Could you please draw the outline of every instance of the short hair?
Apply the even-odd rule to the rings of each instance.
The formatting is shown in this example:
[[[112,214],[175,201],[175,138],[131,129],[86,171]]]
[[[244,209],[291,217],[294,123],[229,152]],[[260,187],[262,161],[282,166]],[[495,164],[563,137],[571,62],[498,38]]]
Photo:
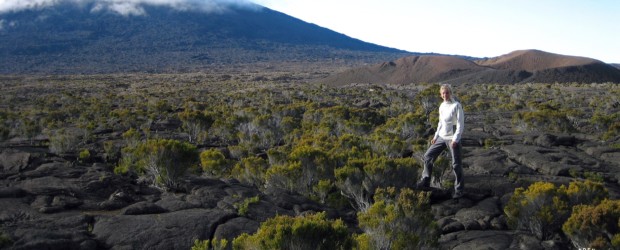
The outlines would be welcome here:
[[[440,90],[441,89],[447,89],[452,95],[452,88],[450,84],[441,84]]]

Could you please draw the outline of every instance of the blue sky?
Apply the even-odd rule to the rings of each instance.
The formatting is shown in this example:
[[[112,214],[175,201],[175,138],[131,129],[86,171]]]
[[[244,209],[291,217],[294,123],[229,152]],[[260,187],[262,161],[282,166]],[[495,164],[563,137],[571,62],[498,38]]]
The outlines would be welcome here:
[[[537,49],[558,54],[589,57],[609,63],[620,63],[620,1],[614,0],[437,0],[421,1],[417,0],[252,0],[256,3],[306,21],[367,42],[414,52],[433,52],[447,54],[455,54],[479,57],[493,57],[503,55],[515,50],[528,49]]]

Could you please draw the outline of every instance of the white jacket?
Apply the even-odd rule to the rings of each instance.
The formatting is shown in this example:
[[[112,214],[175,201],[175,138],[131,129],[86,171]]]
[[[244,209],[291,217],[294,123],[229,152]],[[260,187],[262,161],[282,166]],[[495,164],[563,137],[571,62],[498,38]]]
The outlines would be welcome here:
[[[444,101],[439,108],[439,120],[437,130],[434,137],[435,141],[440,136],[443,140],[450,141],[460,142],[461,136],[464,129],[464,112],[462,106],[458,101],[448,102]]]

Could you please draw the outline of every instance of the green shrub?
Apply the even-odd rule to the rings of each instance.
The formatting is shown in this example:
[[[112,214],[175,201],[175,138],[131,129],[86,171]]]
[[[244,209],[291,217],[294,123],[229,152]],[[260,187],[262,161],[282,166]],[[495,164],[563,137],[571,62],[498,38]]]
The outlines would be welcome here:
[[[542,128],[545,128],[545,131],[560,132],[569,132],[575,130],[567,116],[574,115],[578,111],[567,109],[557,109],[545,106],[541,107],[539,106],[540,110],[532,111],[525,111],[516,113],[513,117],[513,125],[518,124],[521,122],[525,124],[526,129],[538,131]]]
[[[402,189],[398,191],[394,188],[387,188],[385,189],[377,189],[376,193],[374,197],[375,203],[366,211],[358,213],[359,226],[361,227],[364,233],[356,238],[358,249],[420,249],[437,247],[440,232],[431,212],[430,205],[430,192],[417,192],[407,188]]]
[[[10,246],[13,244],[13,240],[5,233],[4,232],[0,232],[0,248],[2,248]]]
[[[397,138],[387,138],[383,136],[375,134],[371,139],[372,144],[371,145],[373,152],[376,152],[378,154],[387,156],[391,158],[399,158],[404,156],[405,152],[408,148],[409,144],[405,141],[401,140]]]
[[[255,196],[255,197],[244,199],[244,201],[235,205],[235,207],[237,207],[238,214],[242,216],[246,216],[248,211],[249,211],[249,206],[252,204],[258,203],[259,201],[259,196]]]
[[[391,159],[386,157],[370,158],[360,159],[350,159],[345,166],[339,168],[334,171],[337,186],[345,196],[349,198],[355,205],[359,211],[365,211],[368,207],[370,199],[377,188],[395,187],[400,188],[408,187],[412,188],[415,184],[414,180],[418,180],[418,173],[419,165],[412,157],[406,158]]]
[[[191,250],[223,250],[227,249],[228,243],[229,242],[225,239],[218,240],[217,238],[214,238],[213,241],[209,240],[200,240],[196,239],[193,246],[192,246]]]
[[[620,114],[615,113],[611,114],[607,114],[603,112],[596,112],[590,119],[590,123],[596,130],[600,131],[604,131],[602,138],[606,140],[614,137],[615,136],[619,135],[620,127]]]
[[[252,235],[245,233],[241,235],[233,240],[233,249],[266,249],[264,250],[279,249],[314,250],[321,249],[351,249],[353,241],[345,224],[340,219],[334,220],[326,219],[326,212],[320,212],[315,214],[297,217],[285,216],[277,216],[262,223],[257,232]]]
[[[303,170],[300,162],[294,162],[282,165],[277,165],[273,166],[267,170],[266,175],[266,184],[265,182],[266,189],[282,189],[286,190],[290,192],[294,192],[300,190],[305,190],[308,188],[307,184],[304,184],[302,178],[301,179]]]
[[[368,190],[363,184],[366,177],[362,167],[347,166],[340,168],[336,169],[334,173],[336,178],[336,185],[341,192],[341,194],[349,200],[358,211],[366,211],[370,206],[371,195],[369,195]]]
[[[363,165],[363,169],[367,177],[367,182],[363,185],[369,187],[370,193],[374,193],[374,189],[380,187],[386,187],[391,186],[399,188],[408,187],[413,187],[414,183],[410,180],[418,180],[418,170],[420,167],[413,157],[392,159],[384,157],[380,157],[378,158],[366,159],[361,162]]]
[[[514,193],[509,202],[504,209],[508,217],[509,224],[515,228],[528,230],[539,238],[545,240],[550,239],[555,232],[568,217],[570,211],[565,193],[560,192],[552,183],[538,182],[529,186],[527,190],[521,188],[517,188]]]
[[[42,130],[41,126],[40,125],[37,121],[36,119],[28,118],[22,118],[18,128],[20,134],[25,136],[30,140],[32,145],[34,137],[38,135]]]
[[[179,112],[178,115],[179,118],[182,122],[182,127],[184,131],[188,133],[189,138],[188,138],[190,142],[196,142],[203,141],[207,137],[206,132],[211,126],[215,120],[210,114],[203,112],[192,110],[186,105],[184,112]]]
[[[110,141],[104,141],[103,144],[104,154],[104,158],[106,162],[111,161],[117,160],[120,153],[120,149],[119,148],[116,144],[115,141]]]
[[[605,182],[605,178],[602,173],[588,171],[584,171],[586,172],[583,172],[583,178],[596,182],[600,182],[601,183]]]
[[[333,182],[327,179],[319,180],[317,184],[313,186],[313,192],[316,196],[317,197],[319,202],[321,203],[325,203],[328,196],[332,189],[334,185]]]
[[[299,164],[299,169],[301,172],[297,179],[292,180],[297,183],[294,190],[299,193],[309,195],[309,196],[313,195],[313,187],[322,179],[332,178],[333,174],[333,164],[328,154],[323,150],[321,148],[303,145],[299,145],[294,147],[288,157],[288,161],[293,164]]]
[[[82,161],[86,161],[90,159],[91,155],[89,150],[87,149],[83,149],[85,150],[80,151],[79,155],[79,159]]]
[[[205,150],[200,153],[200,161],[202,168],[203,172],[211,176],[220,177],[224,177],[230,175],[229,164],[224,155],[220,150],[214,148]]]
[[[265,114],[262,115],[256,114],[254,118],[250,121],[241,123],[236,127],[237,131],[236,135],[240,145],[244,145],[252,153],[263,152],[277,144],[282,138],[282,133],[279,129],[279,123],[277,119],[271,115]]]
[[[141,136],[140,132],[137,130],[133,128],[130,128],[122,134],[122,138],[124,139],[127,147],[134,147],[140,142]]]
[[[597,205],[578,205],[573,208],[572,216],[562,225],[562,230],[568,237],[576,248],[581,249],[587,248],[600,249],[616,249],[620,248],[620,200],[605,200]]]
[[[544,240],[549,239],[556,233],[560,231],[562,225],[570,216],[572,207],[576,205],[597,203],[607,197],[608,193],[602,184],[587,180],[584,182],[571,182],[568,187],[564,186],[556,187],[554,184],[545,182],[535,182],[526,189],[522,188],[517,188],[504,209],[507,216],[509,225],[517,229],[521,229],[530,231],[540,239]]]
[[[611,125],[606,132],[602,135],[602,139],[606,140],[611,139],[612,139],[617,136],[620,135],[620,121],[616,121],[616,122]],[[619,120],[620,120],[620,118],[618,118]]]
[[[118,108],[110,111],[108,115],[111,118],[110,121],[116,121],[118,122],[117,126],[120,126],[119,129],[138,127],[140,111],[141,112],[137,106],[141,104],[136,101],[135,103],[129,104],[137,107],[127,108]]]
[[[49,148],[50,152],[57,154],[62,154],[74,151],[80,142],[79,135],[75,131],[66,129],[61,129],[52,133],[49,137]]]
[[[365,139],[360,136],[349,134],[344,134],[339,137],[332,143],[331,148],[327,153],[331,160],[334,166],[341,166],[345,164],[349,158],[362,158],[370,154],[371,150],[366,144]]]
[[[394,140],[396,139],[400,141],[408,142],[413,139],[421,136],[425,131],[427,129],[426,124],[426,115],[422,115],[421,112],[415,114],[410,112],[389,119],[383,124],[381,126],[377,126],[374,132],[379,138]]]
[[[210,240],[200,240],[196,239],[194,242],[194,244],[191,249],[192,250],[211,250],[209,249],[210,245]]]
[[[154,186],[167,189],[174,189],[178,188],[178,179],[184,175],[188,169],[194,167],[198,162],[198,153],[195,146],[188,143],[175,140],[159,139],[150,139],[145,142],[139,143],[134,147],[127,147],[123,149],[123,157],[118,166],[114,169],[115,173],[125,173],[129,171],[134,171],[141,175],[145,175],[152,180]]]
[[[593,181],[589,179],[583,181],[574,181],[569,184],[568,188],[564,189],[569,199],[571,206],[582,204],[597,204],[609,197],[609,192],[604,186],[602,182]]]
[[[287,155],[288,155],[285,151],[280,148],[272,148],[267,151],[268,161],[270,165],[281,165],[286,163]]]
[[[488,149],[493,148],[497,146],[501,145],[496,139],[492,138],[486,138],[483,143],[485,149]]]
[[[259,157],[254,156],[250,157],[244,158],[235,165],[231,171],[231,176],[236,179],[243,183],[247,184],[252,185],[259,188],[264,188],[265,180],[265,175],[267,170],[269,166],[266,160]]]
[[[10,127],[6,125],[5,119],[2,118],[0,113],[0,141],[7,140],[10,134]]]

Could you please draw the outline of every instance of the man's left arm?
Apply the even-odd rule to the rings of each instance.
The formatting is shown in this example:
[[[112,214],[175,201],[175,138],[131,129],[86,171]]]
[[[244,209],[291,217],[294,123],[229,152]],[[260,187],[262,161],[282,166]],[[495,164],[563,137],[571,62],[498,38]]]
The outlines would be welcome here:
[[[461,104],[459,103],[458,102],[456,109],[456,121],[457,121],[456,125],[456,129],[454,133],[452,142],[453,146],[456,146],[456,144],[460,143],[462,134],[464,129],[464,112]]]

